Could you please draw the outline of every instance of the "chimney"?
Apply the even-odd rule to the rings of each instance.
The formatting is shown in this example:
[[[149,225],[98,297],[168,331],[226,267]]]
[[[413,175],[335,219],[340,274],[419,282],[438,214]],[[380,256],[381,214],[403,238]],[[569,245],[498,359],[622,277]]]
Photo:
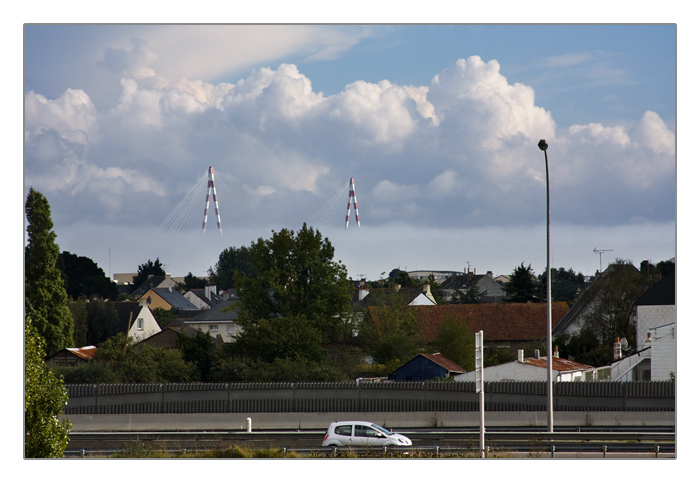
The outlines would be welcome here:
[[[538,349],[535,349],[534,352],[534,357],[535,359],[539,359],[540,357],[540,353]]]
[[[518,352],[518,357],[517,361],[521,363],[525,362],[524,361],[524,351],[523,349],[519,349]]]
[[[558,358],[559,358],[558,345],[556,345],[554,346],[553,357]]]
[[[613,360],[618,360],[622,357],[621,348],[621,344],[619,338],[620,337],[617,337],[613,345]]]
[[[212,293],[216,295],[217,294],[216,285],[206,285],[205,288],[205,297],[210,300],[212,300]]]
[[[491,271],[487,271],[486,275],[490,277],[491,278],[493,278],[493,272]]]

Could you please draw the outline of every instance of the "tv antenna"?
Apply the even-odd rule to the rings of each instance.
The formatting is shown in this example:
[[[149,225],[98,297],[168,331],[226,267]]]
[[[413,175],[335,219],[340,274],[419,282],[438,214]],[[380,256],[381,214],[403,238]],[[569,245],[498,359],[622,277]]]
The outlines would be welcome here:
[[[602,255],[604,252],[613,251],[612,249],[600,249],[594,248],[593,252],[597,254],[599,254],[600,260],[600,273],[602,273]]]

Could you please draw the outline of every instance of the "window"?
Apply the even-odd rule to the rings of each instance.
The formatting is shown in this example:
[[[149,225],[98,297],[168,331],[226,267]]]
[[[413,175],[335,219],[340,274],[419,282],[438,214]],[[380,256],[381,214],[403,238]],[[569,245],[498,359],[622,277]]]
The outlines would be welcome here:
[[[357,425],[355,428],[355,437],[380,437],[380,433],[374,429],[370,427],[361,425]]]
[[[351,436],[351,430],[352,426],[350,425],[345,425],[341,426],[337,426],[335,429],[335,433],[341,435],[347,436]]]
[[[214,324],[210,325],[209,326],[209,331],[218,331],[218,325]]]
[[[137,326],[137,330],[143,330],[143,319],[141,318],[137,318],[136,324]]]

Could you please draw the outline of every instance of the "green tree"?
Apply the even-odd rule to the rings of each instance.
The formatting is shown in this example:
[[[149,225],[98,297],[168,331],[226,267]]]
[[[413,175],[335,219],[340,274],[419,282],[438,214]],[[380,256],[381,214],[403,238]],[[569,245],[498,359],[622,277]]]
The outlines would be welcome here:
[[[650,277],[636,269],[630,261],[617,259],[608,268],[601,278],[589,287],[585,294],[590,308],[584,318],[584,327],[592,331],[601,344],[611,347],[615,339],[624,337],[632,341],[636,339],[636,327],[632,318],[635,310],[634,305],[637,299],[657,281],[659,277]]]
[[[389,275],[389,283],[395,285],[399,285],[403,288],[417,287],[420,284],[415,279],[411,278],[408,272],[396,268],[391,271]]]
[[[82,347],[88,345],[88,314],[86,304],[84,299],[74,301],[70,301],[68,304],[69,309],[74,322],[74,342],[77,347]]]
[[[189,382],[197,379],[197,369],[193,363],[184,361],[181,351],[174,349],[164,349],[145,344],[132,345],[132,340],[123,333],[119,333],[99,346],[94,359],[89,364],[104,364],[108,369],[105,374],[113,373],[118,381],[122,383],[150,383]]]
[[[475,370],[475,339],[474,332],[466,323],[448,315],[438,329],[436,336],[436,346],[440,353],[460,366],[468,372]]]
[[[325,360],[326,354],[322,347],[322,332],[312,324],[302,315],[291,315],[273,319],[261,319],[257,323],[248,325],[244,331],[238,335],[235,342],[233,342],[236,353],[256,361],[273,362],[277,359],[304,360],[315,362],[321,362]]]
[[[77,299],[83,296],[90,298],[98,297],[103,299],[114,300],[118,299],[118,294],[117,285],[110,279],[106,276],[104,272],[94,261],[89,258],[63,251],[59,256],[58,261],[58,266],[61,271],[64,280],[67,295],[73,299]]]
[[[74,323],[67,304],[68,300],[60,270],[57,266],[59,247],[55,242],[56,235],[53,229],[50,207],[48,201],[41,193],[30,188],[25,207],[27,222],[27,244],[25,248],[25,313],[44,341],[47,353],[51,355],[64,348],[73,346],[73,333]]]
[[[567,270],[562,267],[557,269],[552,268],[551,283],[553,301],[565,301],[572,304],[583,289],[585,284],[583,274],[579,273],[575,273],[572,268]],[[538,278],[540,288],[539,293],[540,300],[546,300],[547,278],[546,269]]]
[[[62,381],[50,370],[46,366],[43,360],[46,354],[43,347],[43,340],[34,326],[30,322],[25,316],[25,379],[24,386],[25,458],[61,458],[68,444],[70,430],[72,426],[69,420],[59,420],[68,401],[68,396]]]
[[[459,304],[475,304],[482,303],[483,298],[487,292],[486,290],[480,291],[476,284],[471,284],[466,292],[456,291],[454,298],[454,303]]]
[[[341,337],[342,320],[339,316],[348,310],[351,295],[348,289],[347,271],[343,263],[333,261],[334,249],[327,237],[323,239],[319,231],[309,227],[305,223],[298,234],[285,228],[267,240],[260,239],[251,245],[251,259],[258,272],[256,278],[235,272],[235,286],[241,299],[239,303],[239,318],[245,331],[247,324],[256,323],[263,319],[271,320],[279,317],[302,316],[323,333],[325,338],[330,339]]]
[[[185,361],[193,364],[197,367],[199,374],[199,380],[204,381],[210,380],[212,369],[217,359],[217,351],[212,338],[208,333],[198,330],[195,336],[191,337],[181,332],[178,337],[178,345]]]
[[[408,304],[407,297],[391,288],[386,291],[374,293],[377,305],[368,310],[359,327],[358,336],[361,345],[372,357],[377,364],[388,364],[403,363],[411,359],[419,353],[419,335],[418,317],[416,313]]]
[[[510,281],[506,284],[504,288],[510,302],[520,303],[531,302],[537,298],[538,290],[536,278],[530,264],[526,268],[523,261],[519,267],[516,267],[510,276]]]
[[[166,309],[157,307],[150,310],[151,311],[158,324],[161,329],[164,329],[172,322],[177,318],[179,311],[178,307],[171,307],[170,309]]]
[[[238,248],[231,247],[227,248],[220,253],[218,261],[214,268],[209,268],[209,278],[212,283],[216,285],[218,290],[227,290],[233,288],[235,285],[234,273],[238,272],[240,276],[255,278],[259,272],[253,263],[251,253],[251,247],[242,246]]]
[[[163,270],[162,265],[158,257],[153,263],[150,259],[145,263],[138,266],[137,273],[133,278],[133,282],[134,288],[140,287],[149,277],[149,275],[160,276],[165,275],[165,271]]]
[[[195,277],[191,272],[187,272],[189,273],[184,277],[184,283],[181,285],[185,292],[186,292],[192,289],[200,289],[205,288],[207,284],[207,280],[203,278]]]
[[[91,345],[98,345],[110,338],[120,333],[120,322],[116,312],[109,303],[100,301],[94,301],[87,303],[83,300],[81,300],[86,309],[87,313],[87,343]]]

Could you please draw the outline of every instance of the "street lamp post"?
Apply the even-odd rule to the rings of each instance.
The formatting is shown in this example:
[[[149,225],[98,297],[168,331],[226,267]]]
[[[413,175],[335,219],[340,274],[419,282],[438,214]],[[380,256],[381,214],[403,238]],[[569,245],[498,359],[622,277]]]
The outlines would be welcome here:
[[[544,152],[546,173],[547,210],[546,227],[547,249],[547,349],[548,353],[547,362],[547,395],[548,431],[553,433],[553,385],[552,376],[553,372],[552,367],[552,311],[551,288],[551,261],[550,238],[550,204],[549,181],[549,176],[547,152],[548,145],[545,139],[541,139],[537,145]]]

